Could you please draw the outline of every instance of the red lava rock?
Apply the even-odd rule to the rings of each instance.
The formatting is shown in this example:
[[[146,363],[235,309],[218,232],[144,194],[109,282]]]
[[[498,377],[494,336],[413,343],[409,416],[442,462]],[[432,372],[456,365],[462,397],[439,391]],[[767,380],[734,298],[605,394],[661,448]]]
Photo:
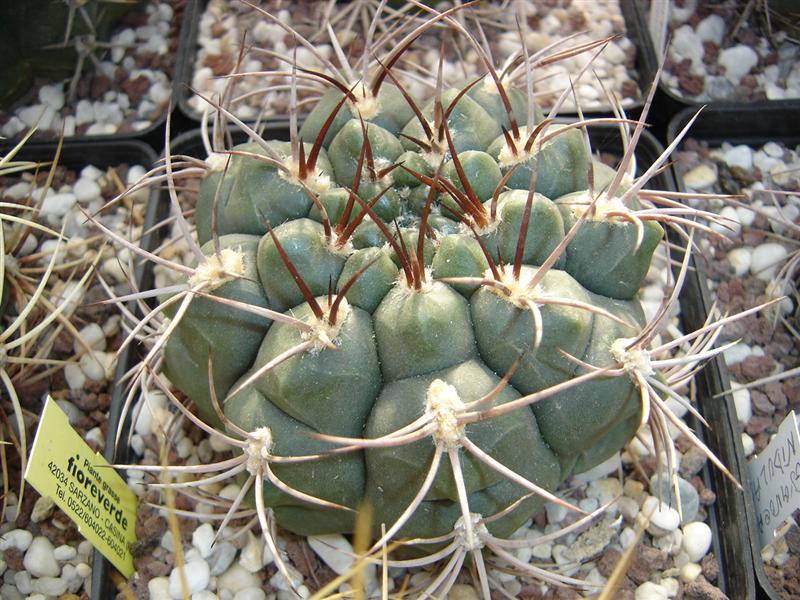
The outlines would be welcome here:
[[[24,552],[15,548],[10,548],[4,551],[4,560],[8,568],[14,571],[20,571],[25,570],[23,564]]]
[[[765,431],[772,425],[772,418],[768,417],[755,415],[756,416],[751,417],[744,430],[751,436],[756,435]]]
[[[784,391],[784,387],[781,382],[776,381],[768,383],[763,386],[764,392],[771,404],[778,409],[785,409],[788,404],[788,400]]]
[[[714,64],[716,63],[720,48],[713,42],[707,41],[703,43],[704,50],[703,63],[707,65]]]
[[[771,374],[776,366],[773,358],[767,355],[761,356],[750,355],[743,360],[741,366],[742,376],[749,382],[765,377]]]
[[[91,85],[89,92],[90,97],[94,100],[98,100],[102,98],[105,93],[111,89],[113,81],[104,75],[97,75],[92,78]]]
[[[701,561],[701,566],[703,570],[703,574],[708,581],[713,582],[717,580],[719,573],[719,565],[713,554],[707,554]]]
[[[689,94],[696,95],[702,93],[705,86],[705,79],[703,75],[686,74],[684,75],[678,75],[679,88]]]
[[[783,382],[782,389],[790,404],[794,407],[800,406],[800,379],[793,378],[795,379],[788,379]]]
[[[227,75],[231,70],[233,66],[233,61],[231,57],[227,55],[212,55],[207,57],[206,64],[213,72],[217,76]]]
[[[765,394],[757,390],[751,390],[751,401],[754,408],[758,414],[765,415],[772,415],[775,411],[775,406]]]
[[[621,557],[621,551],[609,547],[606,549],[598,560],[596,565],[599,571],[603,576],[608,578],[610,576]]]
[[[150,81],[145,75],[139,75],[138,77],[124,81],[120,87],[128,96],[131,100],[132,103],[139,103],[142,97],[146,95],[151,85]]]
[[[701,506],[709,506],[715,503],[716,499],[716,495],[711,489],[705,488],[699,492],[699,502]]]
[[[758,85],[757,78],[753,75],[747,73],[740,81],[740,85],[751,89],[755,89]]]
[[[648,580],[654,571],[665,569],[668,566],[669,560],[666,552],[644,545],[638,548],[631,562],[627,575],[630,579],[638,585],[643,583]]]
[[[696,580],[688,584],[685,589],[685,598],[692,600],[728,600],[729,597],[702,577],[698,577]]]

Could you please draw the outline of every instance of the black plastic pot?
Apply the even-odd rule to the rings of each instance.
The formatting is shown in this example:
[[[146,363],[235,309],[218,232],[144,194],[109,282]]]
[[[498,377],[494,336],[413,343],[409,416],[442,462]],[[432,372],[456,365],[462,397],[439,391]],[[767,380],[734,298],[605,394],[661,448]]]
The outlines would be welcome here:
[[[193,94],[190,88],[192,80],[197,52],[197,43],[200,20],[209,0],[188,0],[185,16],[185,26],[182,32],[179,53],[184,61],[185,68],[176,78],[178,93],[178,105],[182,114],[196,125],[200,123],[202,115],[188,104]],[[637,48],[635,66],[642,96],[640,101],[625,107],[629,115],[639,115],[648,89],[654,78],[657,65],[648,59],[646,49],[650,42],[645,25],[643,29],[636,7],[637,0],[620,0],[622,14],[625,20],[627,35]],[[289,114],[282,116],[270,116],[261,121],[284,126],[288,124]],[[582,111],[587,115],[611,115],[611,109],[591,109]],[[575,116],[576,112],[562,111],[561,116]],[[588,74],[583,77],[592,76]]]
[[[783,100],[761,101],[748,103],[719,101],[713,102],[696,101],[681,95],[676,94],[659,78],[658,89],[650,119],[659,132],[666,132],[668,138],[670,134],[669,127],[678,113],[690,107],[698,108],[702,105],[717,107],[724,107],[725,114],[733,116],[751,111],[755,114],[763,111],[784,110],[780,107],[790,108],[794,106],[796,110],[800,110],[800,100]],[[631,18],[636,21],[641,42],[640,49],[644,65],[644,72],[648,73],[650,82],[654,79],[661,57],[657,55],[647,22],[647,4],[642,2],[630,2],[632,13]],[[723,127],[717,131],[726,131]],[[748,143],[743,140],[739,143]]]
[[[800,115],[800,101],[780,101],[761,104],[720,104],[704,109],[693,125],[688,136],[715,146],[724,142],[760,146],[769,141],[779,141],[789,146],[800,144],[800,130],[794,125]],[[747,491],[743,496],[743,509],[748,532],[746,543],[754,560],[754,569],[763,596],[776,600],[782,599],[768,579],[762,562],[759,536],[756,524],[756,510],[751,493]],[[752,488],[741,441],[739,426],[734,417],[732,421],[734,450],[739,466],[740,480],[746,491]],[[681,130],[696,112],[696,108],[686,108],[671,121],[668,134],[671,143]],[[712,393],[721,393],[730,390],[730,382],[724,361],[721,355],[717,360],[719,364],[719,384]],[[681,175],[676,174],[677,183],[679,191],[686,191]],[[731,402],[729,394],[725,394],[725,402]],[[731,417],[736,411],[730,410]]]
[[[741,491],[715,468],[705,466],[701,473],[705,485],[717,494],[717,502],[707,508],[709,524],[713,532],[712,551],[719,564],[718,586],[733,600],[754,600],[756,596],[751,547],[747,540],[747,526],[745,522],[745,498]],[[697,399],[700,411],[713,426],[707,430],[693,418],[688,423],[738,479],[742,480],[743,457],[736,428],[735,413],[730,395],[718,400],[715,395],[729,388],[722,360],[712,360],[696,375]],[[697,330],[704,322],[710,305],[704,276],[694,268],[687,274],[680,300],[684,331]],[[593,150],[621,156],[623,151],[618,129],[613,126],[594,126],[589,129]],[[171,153],[205,158],[205,153],[199,129],[178,136],[171,145]],[[639,165],[650,165],[664,150],[653,135],[644,131],[637,148],[637,156]],[[106,561],[100,558],[95,564],[93,598],[99,600],[107,598],[111,590]],[[169,207],[165,192],[160,198],[151,198],[145,230],[150,230],[165,214]],[[654,177],[649,187],[654,189],[676,190],[672,173],[665,171]],[[266,138],[289,140],[288,129],[272,125],[267,128]],[[149,262],[137,276],[143,290],[152,279],[152,267]],[[117,389],[114,395],[111,417],[120,417],[123,390]],[[157,233],[143,242],[143,247],[155,248],[162,233]],[[120,448],[117,453],[108,455],[109,460],[125,460],[128,448]],[[233,142],[242,142],[246,136],[237,131],[231,131]],[[133,356],[129,354],[123,364],[132,365]],[[123,433],[127,431],[129,423],[121,424]]]
[[[64,143],[59,164],[74,169],[79,169],[88,165],[104,168],[121,164],[139,164],[148,168],[155,163],[156,156],[152,149],[141,141],[127,140],[114,140],[116,141],[88,142],[69,141]],[[113,396],[108,416],[108,426],[104,456],[111,464],[127,462],[128,450],[127,445],[115,449],[113,441],[120,429],[124,440],[130,422],[120,423],[120,413],[124,396],[124,387],[115,385],[113,389]],[[110,563],[95,549],[92,564],[92,599],[105,600],[114,597],[116,592],[110,577]],[[53,159],[56,144],[33,143],[26,146],[17,157],[21,160],[47,161]],[[122,357],[116,370],[115,381],[135,362],[135,348],[130,348]],[[147,217],[147,221],[155,221],[155,211],[159,205],[154,201],[149,203]],[[148,276],[152,277],[152,270],[141,269],[137,276],[145,283]],[[153,236],[144,235],[142,246],[153,243],[147,239]]]
[[[150,147],[141,141],[129,140],[114,140],[116,141],[89,142],[67,141],[63,144],[59,164],[75,170],[91,165],[102,169],[123,164],[138,164],[148,168],[155,163],[156,155]],[[124,438],[129,423],[120,423],[120,412],[124,398],[124,391],[121,386],[115,386],[108,416],[108,426],[104,456],[112,464],[126,462],[128,457],[128,447],[115,448],[111,442],[121,429]],[[92,567],[92,599],[103,600],[114,597],[115,589],[109,574],[110,564],[96,549],[93,554]],[[55,154],[57,144],[47,143],[29,143],[17,154],[17,159],[41,162],[51,161]],[[115,382],[135,361],[135,349],[130,349],[123,356],[116,371]],[[153,223],[156,219],[152,211],[158,208],[158,203],[154,201],[149,204],[146,220]],[[152,270],[141,269],[136,278],[146,283],[146,277],[152,277]],[[145,235],[142,241],[143,246],[152,244],[152,235]],[[9,150],[7,145],[2,152]]]
[[[157,119],[147,127],[141,130],[124,133],[120,133],[85,136],[72,136],[65,139],[75,143],[89,142],[94,143],[110,143],[125,140],[141,140],[149,144],[154,148],[160,148],[164,142],[164,126],[169,113],[173,112],[180,98],[180,91],[178,83],[183,80],[182,75],[186,70],[186,54],[180,51],[186,45],[182,42],[188,34],[187,30],[193,18],[191,10],[196,0],[187,0],[185,8],[176,7],[183,12],[181,25],[178,37],[178,49],[172,77],[172,91],[169,105]],[[35,141],[36,144],[46,144],[51,142],[42,139],[42,141]],[[34,136],[34,140],[40,139]]]

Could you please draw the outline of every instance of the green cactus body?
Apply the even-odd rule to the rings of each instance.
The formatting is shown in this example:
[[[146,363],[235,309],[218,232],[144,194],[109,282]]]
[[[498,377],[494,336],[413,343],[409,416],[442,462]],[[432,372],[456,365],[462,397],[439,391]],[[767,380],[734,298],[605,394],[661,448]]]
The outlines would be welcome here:
[[[196,217],[200,238],[210,235],[212,199],[220,188],[218,226],[239,227],[255,236],[222,236],[225,248],[241,244],[249,276],[214,288],[210,293],[260,303],[295,320],[268,324],[209,303],[193,300],[166,351],[167,370],[174,383],[210,414],[206,356],[211,348],[215,387],[228,419],[249,433],[268,427],[275,456],[302,456],[328,451],[335,445],[313,434],[372,440],[393,434],[423,418],[436,425],[427,435],[404,444],[375,444],[305,462],[274,465],[274,475],[294,490],[353,510],[366,501],[374,508],[375,533],[393,524],[417,495],[435,456],[442,456],[427,492],[398,535],[429,538],[450,532],[462,514],[452,459],[458,457],[470,511],[489,516],[514,504],[514,508],[488,526],[495,535],[509,535],[541,506],[542,500],[520,481],[551,491],[571,473],[592,467],[628,442],[642,415],[638,392],[629,374],[597,377],[535,403],[505,413],[502,406],[584,374],[580,361],[602,368],[616,363],[616,341],[636,337],[645,323],[635,294],[663,231],[646,222],[644,238],[638,249],[632,223],[589,219],[559,258],[542,270],[578,216],[568,195],[587,189],[590,154],[580,130],[564,130],[520,162],[505,186],[497,189],[502,176],[514,166],[503,150],[501,98],[479,84],[462,97],[448,115],[448,132],[464,174],[459,174],[449,150],[438,163],[398,131],[423,141],[422,126],[411,112],[355,120],[349,106],[341,108],[324,145],[330,162],[320,160],[320,169],[331,176],[330,188],[316,191],[329,221],[299,186],[283,179],[272,166],[244,156],[233,157],[223,183],[219,169],[205,178]],[[353,531],[353,512],[315,505],[265,482],[265,498],[281,525],[302,535]],[[311,142],[342,92],[328,93],[303,127],[303,142]],[[444,427],[479,399],[494,417]],[[466,440],[521,479],[512,480],[463,446]],[[525,124],[524,93],[508,90],[517,123]],[[251,231],[259,211],[269,215],[272,230]],[[598,166],[594,183],[608,186],[613,174]],[[446,109],[458,93],[450,89],[440,100]],[[528,193],[532,169],[537,169],[536,193]],[[397,101],[397,90],[386,92],[385,107]],[[433,120],[433,102],[421,111]],[[366,130],[371,152],[362,152]],[[361,203],[376,200],[368,211]]]

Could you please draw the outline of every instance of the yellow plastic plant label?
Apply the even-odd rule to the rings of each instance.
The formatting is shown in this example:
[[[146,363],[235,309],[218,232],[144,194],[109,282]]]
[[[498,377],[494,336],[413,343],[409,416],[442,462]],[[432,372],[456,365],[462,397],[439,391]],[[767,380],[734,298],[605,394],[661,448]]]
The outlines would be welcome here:
[[[24,477],[42,496],[50,497],[77,525],[80,532],[127,578],[134,572],[133,558],[129,548],[135,539],[136,510],[137,502],[136,497],[119,474],[112,468],[101,454],[92,451],[70,424],[66,415],[49,396],[42,413]]]

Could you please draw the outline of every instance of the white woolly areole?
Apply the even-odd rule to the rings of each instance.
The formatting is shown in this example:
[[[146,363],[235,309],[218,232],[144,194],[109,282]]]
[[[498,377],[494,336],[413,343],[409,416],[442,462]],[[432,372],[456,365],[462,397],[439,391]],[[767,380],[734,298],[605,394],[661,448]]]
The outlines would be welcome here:
[[[527,127],[523,126],[519,126],[519,138],[514,140],[517,150],[516,156],[507,142],[505,142],[498,156],[498,164],[501,168],[508,167],[524,162],[535,156],[540,149],[549,145],[553,141],[550,140],[541,145],[538,140],[542,137],[564,127],[563,125],[551,125],[548,129],[547,127],[538,134],[537,139],[532,145],[530,151],[526,152],[524,146],[527,141],[528,135]]]
[[[528,304],[532,302],[535,303],[537,298],[542,298],[547,296],[540,283],[532,287],[533,280],[538,270],[523,265],[518,279],[514,277],[512,268],[508,266],[499,269],[500,281],[506,289],[493,286],[485,286],[488,290],[500,296],[515,306],[524,310],[529,309]],[[494,277],[491,270],[487,269],[484,274],[485,279],[491,279]]]
[[[408,282],[404,272],[401,268],[396,283],[398,289],[408,295],[415,293],[426,293],[431,291],[436,283],[433,277],[433,272],[432,268],[424,268],[425,279],[422,283],[419,289],[415,288],[413,284]],[[412,260],[416,261],[416,249],[414,249]],[[392,249],[390,245],[388,249]]]
[[[458,422],[458,413],[463,410],[465,405],[459,396],[456,388],[439,379],[435,379],[428,388],[426,396],[425,414],[431,417],[436,427],[432,435],[437,446],[449,450],[454,449],[460,446],[460,441],[464,434],[464,426]]]
[[[593,213],[589,215],[588,220],[595,221],[622,221],[624,219],[618,215],[609,216],[609,213],[631,213],[630,208],[624,204],[618,196],[609,197],[606,192],[602,192],[599,196],[595,204]],[[588,191],[574,197],[570,201],[569,205],[572,212],[576,217],[581,217],[588,209],[593,199],[590,195]]]
[[[483,77],[481,84],[482,90],[486,93],[497,95],[499,96],[499,91],[496,83],[494,78],[488,73]],[[496,75],[500,81],[500,83],[503,87],[504,91],[506,91],[506,83],[505,85],[503,74],[495,71]]]
[[[244,255],[241,249],[226,248],[221,250],[219,254],[215,254],[209,257],[195,269],[194,273],[189,279],[189,285],[194,287],[200,284],[205,284],[206,289],[213,289],[235,278],[240,277],[244,274]]]
[[[312,328],[310,331],[302,331],[301,338],[307,341],[312,339],[315,342],[310,352],[314,353],[319,352],[332,344],[336,345],[342,325],[352,311],[352,307],[345,298],[342,298],[337,309],[336,323],[332,324],[329,321],[329,317],[331,306],[336,299],[336,295],[331,298],[331,304],[322,307],[325,317],[323,320],[318,319],[314,314],[309,322]]]
[[[247,457],[246,468],[249,473],[253,475],[263,472],[263,464],[269,460],[273,443],[273,437],[270,428],[265,426],[256,429],[248,435],[248,443],[244,451]]]
[[[308,189],[317,194],[321,194],[327,192],[332,188],[330,176],[326,175],[317,166],[312,173],[307,173],[304,180],[300,179],[299,163],[295,161],[291,156],[284,159],[284,166],[288,169],[288,173],[282,170],[278,170],[279,177],[287,181],[296,185],[305,185]]]
[[[368,120],[380,114],[381,110],[381,104],[379,98],[373,94],[370,88],[362,82],[353,89],[352,94],[356,97],[356,102],[348,101],[348,107],[353,115],[357,117],[361,116],[363,119]]]
[[[211,172],[218,171],[222,171],[224,170],[229,158],[228,154],[213,152],[208,155],[205,161],[209,168]]]
[[[483,521],[482,515],[477,513],[469,513],[469,517],[472,528],[472,537],[468,536],[468,531],[465,525],[464,516],[458,518],[454,525],[454,531],[456,534],[456,539],[464,550],[468,551],[479,550],[483,548],[484,544],[481,538],[488,535],[489,531]]]
[[[626,371],[632,374],[636,372],[645,377],[652,376],[655,372],[651,364],[650,352],[636,344],[628,349],[629,345],[634,342],[635,338],[618,338],[612,344],[610,349],[613,357],[620,363]]]

